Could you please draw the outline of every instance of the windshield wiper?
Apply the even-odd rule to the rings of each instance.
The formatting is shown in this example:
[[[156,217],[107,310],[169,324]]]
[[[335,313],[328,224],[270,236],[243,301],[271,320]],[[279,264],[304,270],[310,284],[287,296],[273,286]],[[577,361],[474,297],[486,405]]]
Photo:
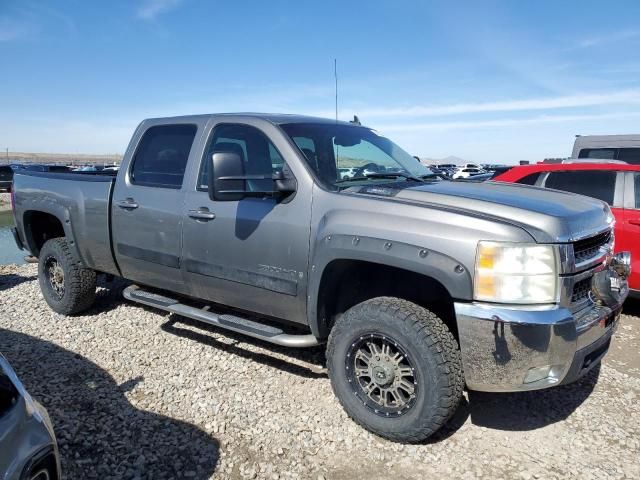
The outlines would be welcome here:
[[[420,178],[424,180],[442,180],[446,178],[444,176],[439,174],[432,173],[430,174],[420,175],[419,179]]]
[[[408,173],[402,172],[375,172],[366,174],[365,175],[366,178],[397,178],[399,177],[414,181],[421,182],[419,183],[424,183],[424,180],[422,178],[414,176]]]
[[[354,181],[366,180],[370,179],[381,178],[405,178],[405,179],[422,183],[426,183],[424,179],[402,172],[372,172],[374,173],[369,173],[362,176],[354,177],[346,179],[342,179],[334,182],[336,184]]]

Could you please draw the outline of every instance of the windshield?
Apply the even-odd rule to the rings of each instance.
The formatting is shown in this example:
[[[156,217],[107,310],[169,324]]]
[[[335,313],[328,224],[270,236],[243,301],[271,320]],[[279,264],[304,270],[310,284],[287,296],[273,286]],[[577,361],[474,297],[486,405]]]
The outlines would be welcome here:
[[[406,181],[408,177],[414,179],[437,178],[432,171],[388,139],[377,134],[368,128],[341,124],[317,124],[296,123],[280,125],[302,152],[304,158],[319,180],[326,188],[333,189],[346,188],[354,185]]]

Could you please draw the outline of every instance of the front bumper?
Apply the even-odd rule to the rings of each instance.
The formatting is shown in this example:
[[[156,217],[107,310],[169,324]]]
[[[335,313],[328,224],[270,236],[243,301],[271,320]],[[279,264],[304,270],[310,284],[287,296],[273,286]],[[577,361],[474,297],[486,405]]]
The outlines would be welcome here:
[[[606,353],[612,336],[617,326],[623,298],[619,304],[608,306],[592,305],[574,314],[569,309],[557,306],[536,307],[507,307],[481,303],[454,303],[466,382],[469,389],[481,391],[506,392],[534,390],[575,381],[596,365]]]

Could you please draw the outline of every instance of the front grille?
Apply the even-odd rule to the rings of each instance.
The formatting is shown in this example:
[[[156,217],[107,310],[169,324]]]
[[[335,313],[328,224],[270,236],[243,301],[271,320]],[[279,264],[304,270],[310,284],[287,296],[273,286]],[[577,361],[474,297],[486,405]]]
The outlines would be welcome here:
[[[612,235],[611,229],[607,231],[585,239],[574,242],[573,245],[576,265],[582,262],[597,256],[600,248],[610,242]]]
[[[571,303],[578,303],[588,298],[591,289],[592,277],[590,277],[579,281],[574,284],[571,300]]]

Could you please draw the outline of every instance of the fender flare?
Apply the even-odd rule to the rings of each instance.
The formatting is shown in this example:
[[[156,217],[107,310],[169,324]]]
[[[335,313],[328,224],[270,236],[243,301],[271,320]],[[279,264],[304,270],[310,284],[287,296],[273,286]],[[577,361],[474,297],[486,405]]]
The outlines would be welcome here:
[[[32,231],[27,222],[28,215],[32,213],[41,213],[50,215],[59,221],[63,229],[65,236],[68,241],[69,248],[73,250],[83,261],[86,260],[82,257],[75,241],[75,236],[71,227],[70,214],[68,209],[60,205],[53,202],[48,202],[44,199],[36,202],[29,202],[29,205],[25,205],[22,215],[22,223],[25,236],[25,241],[31,253],[35,253],[37,250],[34,239],[31,234]]]
[[[307,302],[307,320],[312,333],[319,337],[324,336],[323,325],[328,319],[318,319],[320,287],[321,289],[324,274],[328,266],[336,260],[348,260],[361,261],[394,267],[423,275],[431,278],[442,284],[453,299],[471,299],[473,294],[472,273],[462,263],[451,257],[423,246],[414,245],[380,238],[366,237],[352,235],[332,234],[320,239],[316,244],[310,267]]]

